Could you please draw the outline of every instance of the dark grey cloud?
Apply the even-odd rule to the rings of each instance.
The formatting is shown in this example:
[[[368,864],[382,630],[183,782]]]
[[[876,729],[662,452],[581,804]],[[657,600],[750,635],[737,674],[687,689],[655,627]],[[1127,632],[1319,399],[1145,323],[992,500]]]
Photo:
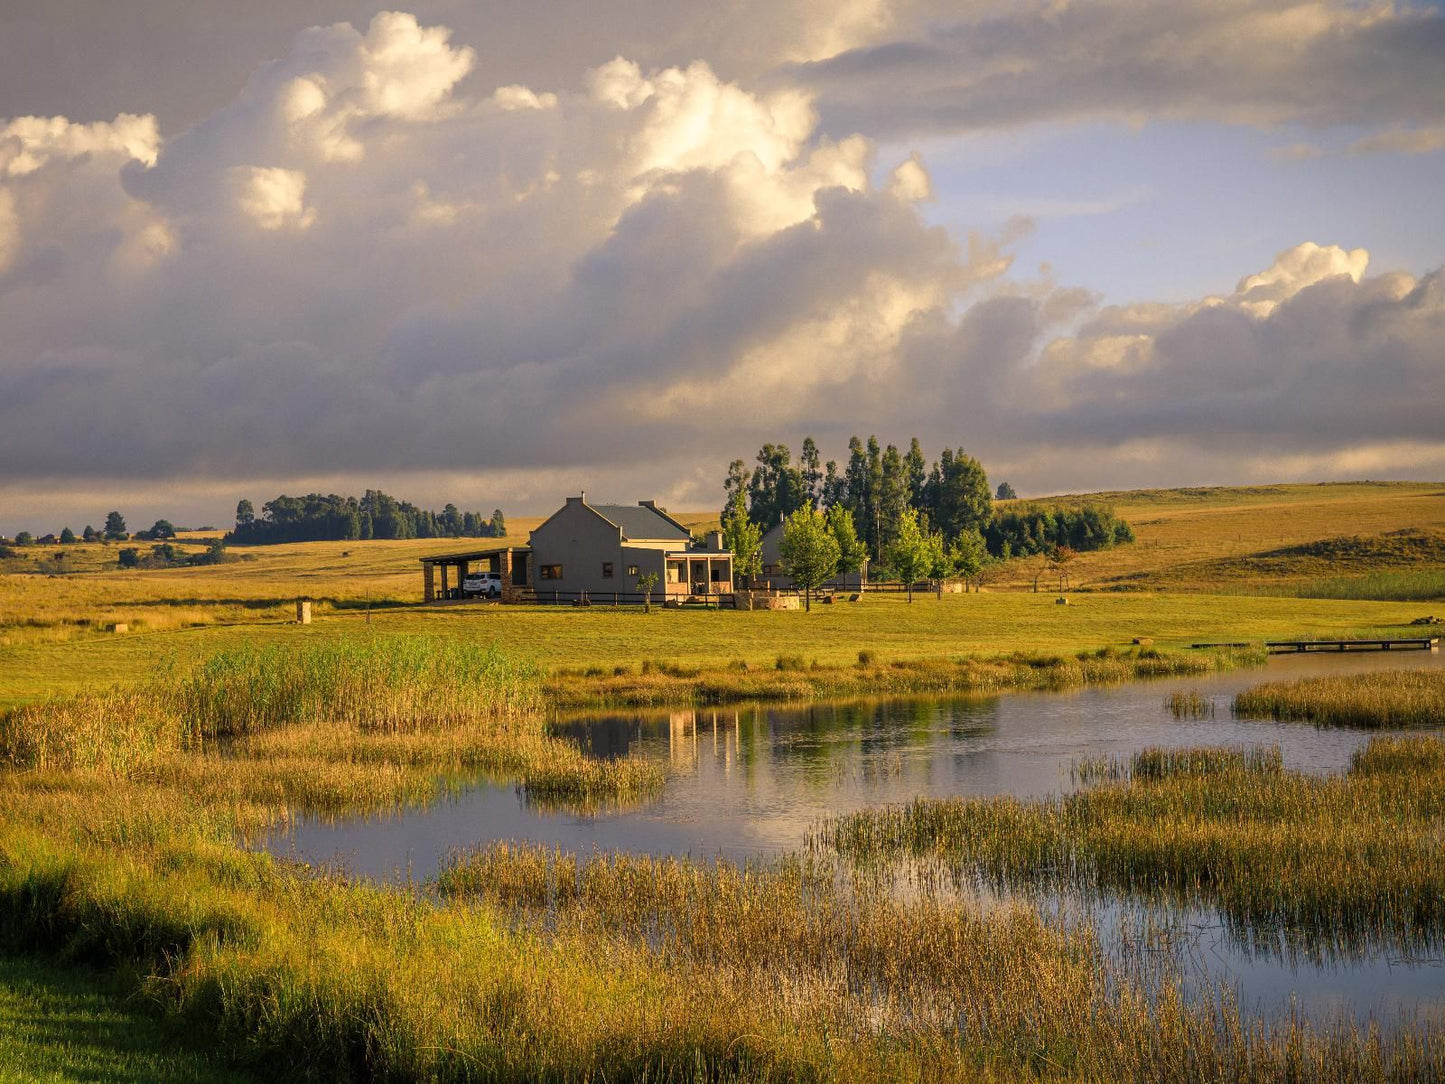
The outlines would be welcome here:
[[[834,56],[787,67],[781,77],[817,91],[825,129],[887,138],[976,131],[1044,122],[1102,119],[1130,122],[1165,119],[1220,121],[1252,125],[1367,126],[1397,133],[1377,149],[1404,150],[1438,145],[1408,138],[1413,128],[1430,129],[1445,118],[1445,12],[1431,5],[1388,7],[1343,2],[1299,3],[1276,0],[1173,0],[1144,4],[1114,0],[1081,3],[984,5],[916,4],[876,40]]]
[[[1021,486],[1200,480],[1201,463],[1215,476],[1258,477],[1263,454],[1284,474],[1393,473],[1445,469],[1437,406],[1445,400],[1442,276],[1366,275],[1367,253],[1303,244],[1219,299],[1098,310],[1086,291],[1006,279],[1018,226],[999,238],[954,238],[919,213],[929,182],[920,162],[878,162],[868,139],[819,131],[807,100],[791,89],[747,90],[700,64],[658,72],[616,60],[558,93],[544,86],[466,91],[484,59],[465,38],[393,14],[362,26],[313,29],[249,77],[236,98],[184,132],[163,132],[138,115],[82,126],[59,118],[0,129],[0,504],[39,500],[37,494],[148,483],[194,493],[416,479],[409,492],[426,499],[431,479],[463,477],[500,499],[535,507],[578,482],[625,500],[650,491],[704,506],[715,498],[719,465],[767,440],[813,432],[837,455],[851,432],[921,436],[930,448],[965,443]],[[935,54],[916,45],[841,56],[829,79],[948,70],[956,40],[941,32]],[[1035,35],[998,25],[992,43],[1000,72]]]

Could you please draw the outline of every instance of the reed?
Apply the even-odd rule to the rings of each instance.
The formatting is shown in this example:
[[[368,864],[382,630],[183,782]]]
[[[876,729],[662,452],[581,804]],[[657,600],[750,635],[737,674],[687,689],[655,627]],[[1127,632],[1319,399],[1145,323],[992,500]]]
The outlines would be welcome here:
[[[1066,797],[1026,802],[1008,798],[920,800],[905,806],[860,812],[829,821],[814,834],[812,844],[870,867],[904,859],[936,865],[957,880],[981,875],[1008,890],[1080,893],[1085,899],[1117,893],[1219,909],[1241,944],[1260,951],[1330,955],[1373,945],[1414,948],[1445,943],[1445,865],[1439,861],[1440,816],[1445,806],[1445,739],[1423,738],[1408,744],[1392,739],[1366,747],[1343,775],[1320,777],[1282,770],[1277,750],[1146,750],[1133,758],[1127,772],[1116,762],[1091,762],[1083,775],[1099,784]]]
[[[769,667],[681,668],[644,663],[640,671],[590,677],[576,669],[553,674],[546,683],[547,701],[561,709],[608,706],[713,705],[765,700],[784,701],[836,699],[860,696],[1039,689],[1048,690],[1119,683],[1142,678],[1204,674],[1264,663],[1264,650],[1241,649],[1204,652],[1162,652],[1151,648],[1120,650],[1109,648],[1070,655],[1020,653],[994,658],[944,658],[899,660],[881,663],[873,652],[860,652],[855,664],[822,665],[798,655],[779,655]]]
[[[1320,677],[1260,684],[1237,694],[1231,706],[1236,716],[1312,723],[1316,725],[1380,729],[1407,729],[1445,726],[1445,670],[1389,670],[1357,674]]]
[[[1186,719],[1193,720],[1213,717],[1215,713],[1213,700],[1193,690],[1187,691],[1176,691],[1165,699],[1165,706],[1176,719]]]

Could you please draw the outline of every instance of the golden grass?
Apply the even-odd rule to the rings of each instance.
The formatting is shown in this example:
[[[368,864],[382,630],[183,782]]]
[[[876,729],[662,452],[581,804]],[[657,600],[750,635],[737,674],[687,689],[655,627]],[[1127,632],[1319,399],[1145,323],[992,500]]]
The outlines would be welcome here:
[[[1445,727],[1445,670],[1386,670],[1359,674],[1329,676],[1259,684],[1234,696],[1232,707],[1235,714],[1243,717],[1309,722],[1319,726],[1336,726],[1386,729]]]
[[[891,862],[903,857],[939,864],[957,878],[980,873],[1007,886],[1124,894],[1218,907],[1244,944],[1320,955],[1381,943],[1399,948],[1436,947],[1445,940],[1445,865],[1439,861],[1439,838],[1445,822],[1445,739],[1433,738],[1376,740],[1356,755],[1349,773],[1323,777],[1282,771],[1277,750],[1145,750],[1124,771],[1118,763],[1089,762],[1075,776],[1104,782],[1067,797],[1030,802],[1008,798],[931,800],[840,817],[820,829],[815,842],[864,863]]]

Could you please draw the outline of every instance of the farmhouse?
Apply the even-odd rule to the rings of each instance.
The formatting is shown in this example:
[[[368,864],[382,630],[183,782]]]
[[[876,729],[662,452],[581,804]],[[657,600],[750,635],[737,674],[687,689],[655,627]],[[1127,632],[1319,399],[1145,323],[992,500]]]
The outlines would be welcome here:
[[[561,508],[530,533],[528,545],[508,546],[422,558],[425,600],[456,597],[466,576],[491,571],[501,575],[503,600],[516,601],[526,598],[548,601],[642,602],[637,581],[651,573],[657,577],[653,600],[681,601],[692,597],[725,594],[733,592],[732,554],[723,548],[720,532],[710,532],[701,546],[694,542],[688,529],[648,499],[635,505],[588,504],[585,493],[568,499]]]
[[[784,524],[778,523],[762,536],[760,547],[761,573],[753,578],[755,587],[763,587],[776,591],[793,591],[797,586],[784,569],[780,550]],[[824,585],[825,589],[856,592],[863,590],[866,584],[868,563],[866,559],[859,570],[835,576]]]

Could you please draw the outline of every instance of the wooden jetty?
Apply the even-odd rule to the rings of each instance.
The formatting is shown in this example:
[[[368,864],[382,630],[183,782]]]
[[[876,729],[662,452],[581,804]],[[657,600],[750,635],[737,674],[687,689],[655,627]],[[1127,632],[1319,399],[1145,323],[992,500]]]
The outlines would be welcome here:
[[[1264,646],[1272,653],[1298,653],[1328,651],[1345,652],[1350,651],[1435,650],[1439,643],[1439,637],[1421,637],[1417,638],[1400,638],[1266,641]],[[1189,645],[1194,649],[1245,648],[1255,646],[1248,642],[1202,642]]]
[[[1440,641],[1438,637],[1411,638],[1267,641],[1265,645],[1270,652],[1294,652],[1347,651],[1434,650]]]

